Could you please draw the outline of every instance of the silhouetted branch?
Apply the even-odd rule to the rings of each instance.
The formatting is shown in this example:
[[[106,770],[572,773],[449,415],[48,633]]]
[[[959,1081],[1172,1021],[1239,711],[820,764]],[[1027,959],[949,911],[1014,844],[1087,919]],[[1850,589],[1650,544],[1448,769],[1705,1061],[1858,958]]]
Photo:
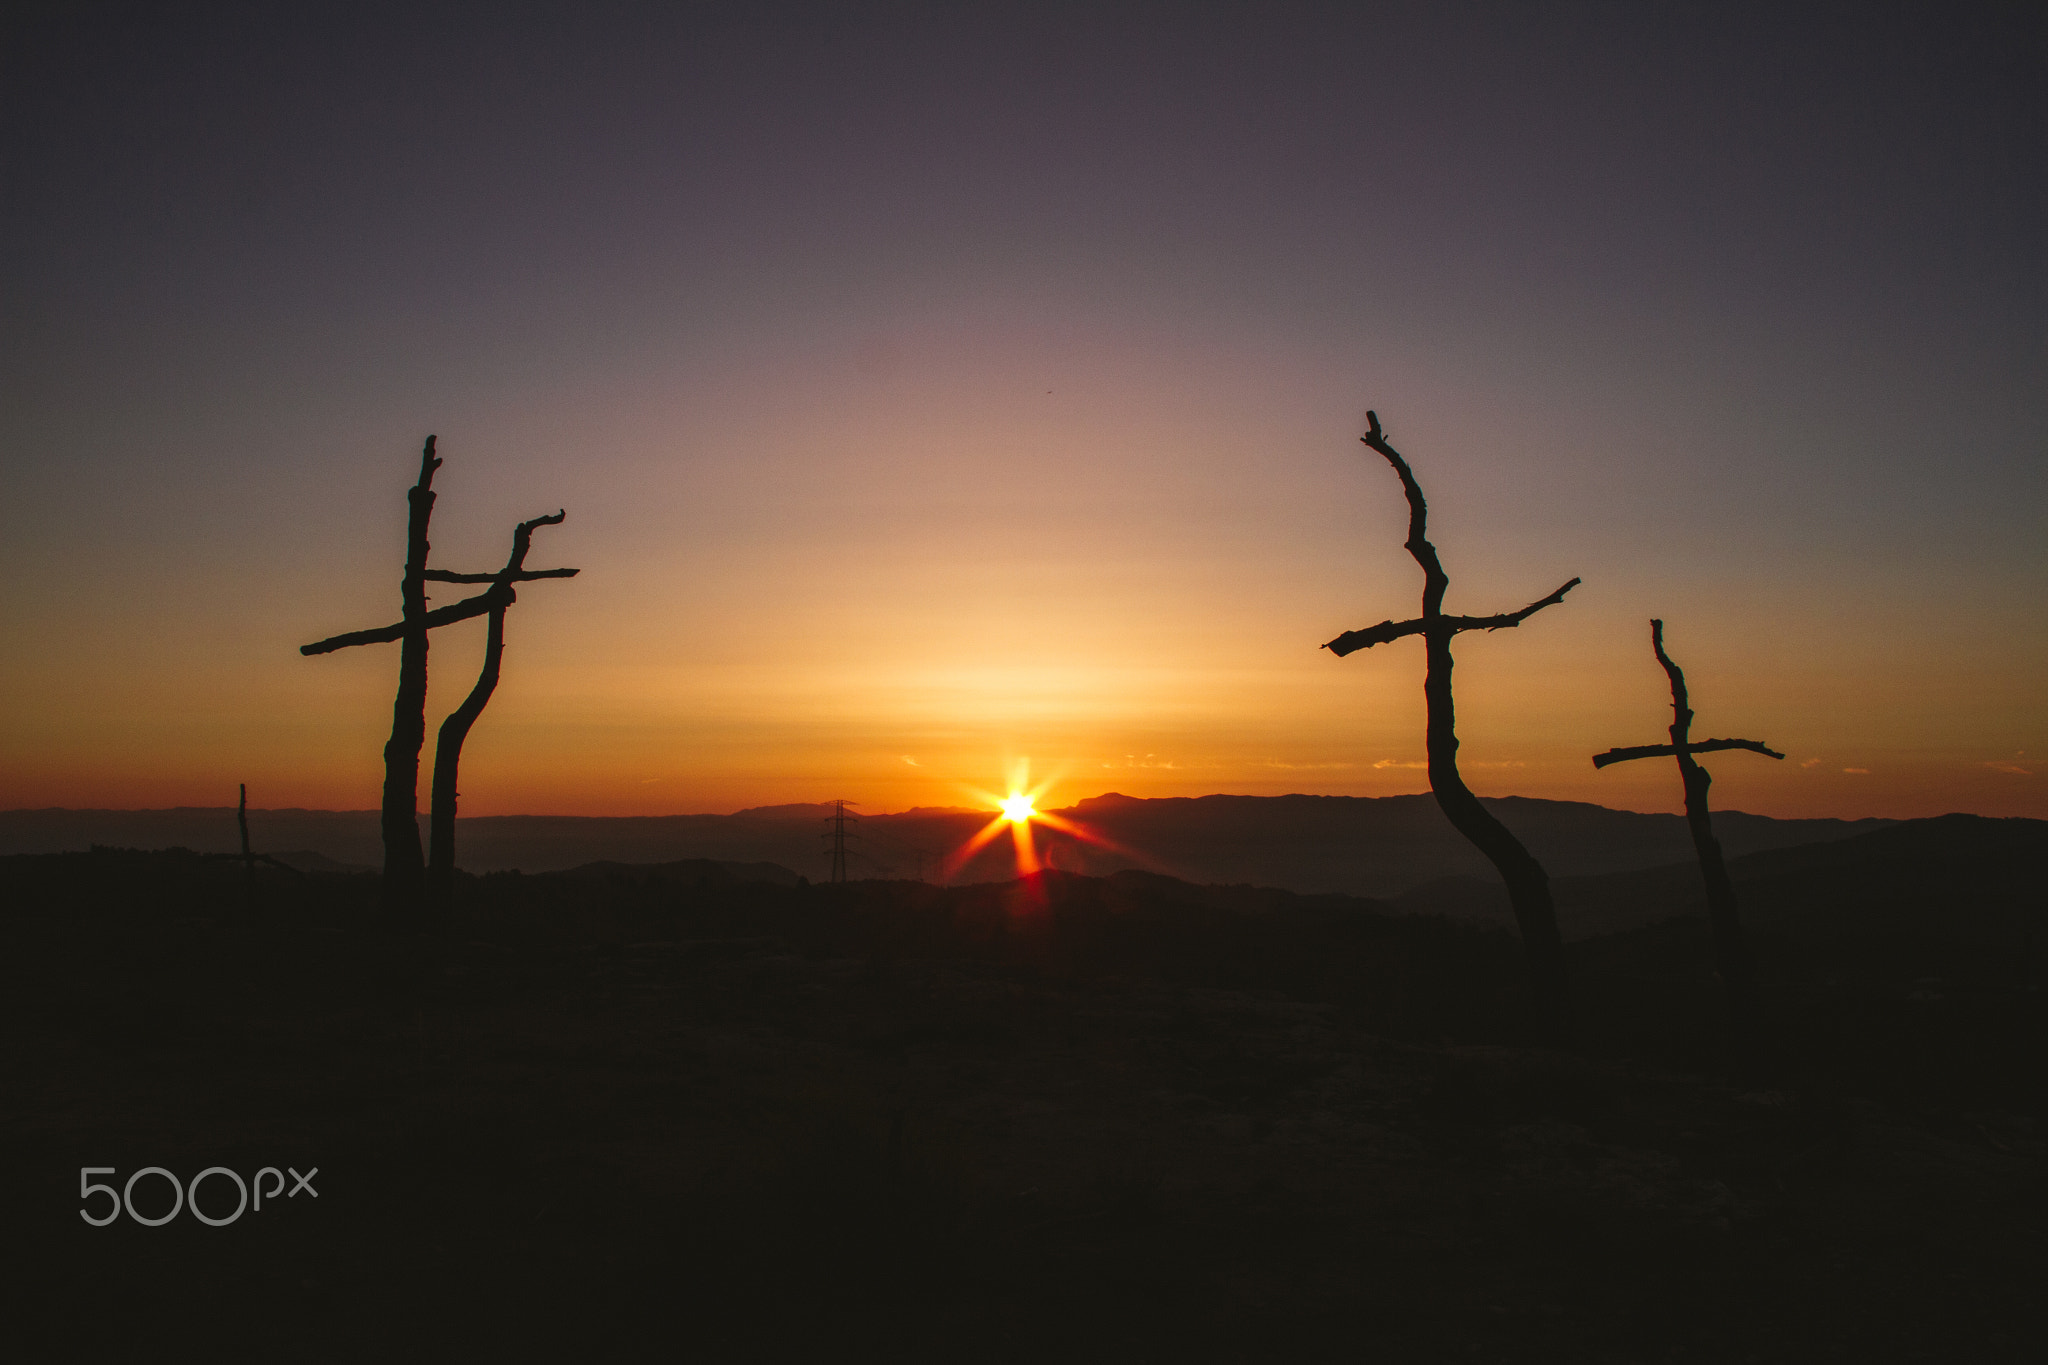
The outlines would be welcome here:
[[[1495,630],[1514,627],[1542,608],[1561,602],[1565,595],[1583,580],[1575,577],[1550,595],[1517,612],[1487,617],[1437,616],[1433,628],[1452,634],[1473,630]],[[1321,646],[1342,657],[1358,650],[1413,635],[1427,634],[1432,628],[1432,623],[1422,618],[1399,623],[1386,621],[1365,629],[1348,632]]]
[[[488,582],[494,586],[489,591],[425,613],[422,625],[429,628],[452,624],[488,613],[501,599],[510,604],[510,584],[529,580],[574,577],[581,571],[573,568],[532,571],[519,566],[529,547],[534,527],[557,524],[565,519],[565,511],[522,523],[516,528],[514,556],[505,569],[493,574],[460,574],[444,571],[423,571],[423,579],[446,582]],[[346,633],[301,647],[302,655],[318,655],[348,647],[403,639],[409,628],[405,621],[389,626]]]
[[[1694,715],[1689,708],[1688,691],[1682,671],[1668,655],[1663,644],[1661,619],[1652,619],[1653,653],[1666,673],[1671,685],[1675,717],[1674,724],[1682,728],[1673,735],[1674,743],[1686,743],[1686,731]]]
[[[436,453],[437,436],[430,434],[423,445],[421,469],[416,485],[417,488],[424,490],[430,489],[433,475],[444,462]]]
[[[1452,634],[1473,630],[1495,630],[1515,627],[1542,608],[1561,602],[1566,594],[1583,580],[1575,577],[1548,596],[1516,612],[1488,617],[1438,616],[1432,620],[1420,618],[1399,623],[1389,620],[1365,629],[1347,632],[1322,646],[1341,657],[1361,649],[1414,635],[1426,634],[1433,629]]]
[[[428,570],[423,577],[428,581],[454,583],[492,583],[506,580],[507,576],[502,573],[460,573],[438,570]],[[509,581],[525,581],[541,579],[564,578],[576,576],[580,571],[576,569],[553,569],[537,571],[523,571],[509,576]]]
[[[1516,612],[1487,617],[1447,617],[1443,620],[1456,631],[1481,630],[1495,630],[1514,627],[1545,607],[1560,603],[1568,592],[1583,581],[1575,576],[1551,594]]]
[[[513,555],[506,568],[506,574],[516,573],[522,570],[524,558],[529,549],[533,530],[539,526],[559,524],[565,520],[565,509],[556,513],[533,519],[519,524],[515,530]],[[571,575],[577,571],[570,570]]]
[[[1675,756],[1679,750],[1672,744],[1615,748],[1593,757],[1592,762],[1597,769],[1619,762],[1642,758]],[[1731,750],[1744,750],[1783,760],[1784,754],[1770,749],[1762,742],[1743,739],[1711,739],[1706,741],[1688,742],[1687,749],[1694,754]]]
[[[308,656],[322,654],[357,645],[388,642],[404,639],[410,627],[405,621],[387,626],[348,633],[300,647],[301,653]],[[491,590],[454,604],[425,613],[422,624],[426,629],[455,623],[481,615],[489,611],[500,596],[501,589],[494,585]]]
[[[1424,496],[1405,459],[1387,442],[1375,412],[1368,411],[1369,432],[1360,440],[1389,461],[1401,481],[1410,510],[1410,524],[1405,547],[1425,573],[1425,585],[1423,597],[1423,620],[1433,620],[1441,615],[1441,604],[1449,582],[1434,546],[1426,538],[1427,505]]]
[[[1398,623],[1389,620],[1368,628],[1347,632],[1322,646],[1340,657],[1361,649],[1424,632],[1426,624],[1419,619]]]

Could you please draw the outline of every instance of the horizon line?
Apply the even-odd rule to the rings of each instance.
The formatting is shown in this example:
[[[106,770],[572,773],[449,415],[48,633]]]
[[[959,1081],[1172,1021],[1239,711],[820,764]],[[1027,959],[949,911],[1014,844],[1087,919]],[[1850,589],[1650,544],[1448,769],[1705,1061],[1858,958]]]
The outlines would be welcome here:
[[[523,812],[457,816],[459,821],[527,819],[584,820],[655,820],[701,818],[730,819],[756,812],[801,807],[831,808],[832,800],[775,802],[741,807],[730,811],[678,811],[655,814],[594,815],[581,813]],[[1268,801],[1299,799],[1375,802],[1433,797],[1428,790],[1377,796],[1296,792],[1270,795],[1218,792],[1194,796],[1133,797],[1114,790],[1083,798],[1065,806],[1046,808],[1050,811],[1073,811],[1086,804],[1114,798],[1133,803],[1226,799]],[[179,805],[142,807],[84,806],[0,807],[0,816],[46,814],[144,815],[183,812],[235,812],[235,805]],[[1715,815],[1738,815],[1784,822],[1827,820],[1843,823],[1878,821],[1897,823],[1942,816],[1830,815],[1806,816],[1765,816],[1730,807],[1715,810]],[[1481,801],[1528,801],[1595,808],[1624,814],[1683,817],[1680,810],[1640,810],[1588,801],[1514,794],[1481,797]],[[862,818],[892,818],[920,813],[977,815],[984,813],[984,807],[959,805],[919,805],[896,811],[867,812]],[[378,808],[272,807],[250,806],[249,813],[379,816]],[[1986,819],[2042,819],[2030,816],[1992,816],[1965,810],[1951,810],[1942,815],[1968,815]],[[419,809],[415,818],[427,820],[429,812]]]

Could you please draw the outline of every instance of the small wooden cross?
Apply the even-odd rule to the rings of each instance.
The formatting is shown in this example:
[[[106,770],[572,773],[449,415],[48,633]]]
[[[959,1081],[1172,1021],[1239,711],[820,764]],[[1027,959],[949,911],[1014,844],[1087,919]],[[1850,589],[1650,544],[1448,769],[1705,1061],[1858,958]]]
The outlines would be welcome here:
[[[1781,760],[1786,756],[1753,739],[1690,740],[1689,731],[1694,718],[1683,673],[1664,649],[1661,620],[1651,620],[1653,652],[1670,680],[1674,716],[1670,744],[1618,747],[1592,757],[1596,769],[1636,759],[1674,755],[1681,773],[1688,824],[1701,866],[1716,943],[1717,967],[1732,998],[1744,1002],[1752,990],[1751,968],[1741,935],[1735,892],[1718,842],[1712,831],[1707,796],[1712,777],[1695,759],[1696,754],[1742,749]]]
[[[444,719],[437,740],[431,789],[428,891],[445,902],[453,883],[458,766],[464,742],[498,685],[503,652],[506,609],[517,599],[512,583],[533,578],[574,576],[577,569],[528,572],[523,569],[535,528],[564,522],[565,511],[560,512],[520,523],[515,530],[512,549],[504,568],[494,575],[442,575],[438,581],[490,581],[493,587],[481,597],[497,597],[487,609],[488,623],[485,653],[478,679],[468,696]]]

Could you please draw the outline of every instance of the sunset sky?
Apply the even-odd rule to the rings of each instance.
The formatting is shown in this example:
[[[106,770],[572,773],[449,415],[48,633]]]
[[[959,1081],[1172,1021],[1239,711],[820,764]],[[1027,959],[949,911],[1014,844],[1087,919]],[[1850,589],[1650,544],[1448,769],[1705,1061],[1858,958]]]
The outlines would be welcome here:
[[[495,569],[517,521],[565,508],[528,561],[583,573],[520,590],[500,689],[464,750],[463,813],[669,814],[846,797],[871,810],[967,803],[1027,759],[1045,807],[1093,796],[1422,791],[1422,645],[1410,640],[1335,659],[1322,641],[1419,608],[1399,483],[1358,438],[1373,407],[1428,492],[1454,612],[1512,611],[1578,575],[1583,586],[1517,630],[1459,641],[1460,732],[1474,789],[1672,811],[1681,797],[1669,762],[1593,770],[1594,751],[1663,739],[1670,699],[1647,638],[1655,615],[1693,686],[1698,735],[1761,738],[1789,756],[1714,759],[1715,805],[1780,816],[2048,815],[2048,47],[2040,7],[1641,5],[1052,6],[344,6],[211,12],[54,5],[0,29],[0,383],[0,807],[221,805],[375,807],[397,646],[301,658],[300,643],[397,619],[406,502],[426,433],[440,437],[435,566]],[[434,634],[430,727],[468,691],[484,636],[480,620]]]

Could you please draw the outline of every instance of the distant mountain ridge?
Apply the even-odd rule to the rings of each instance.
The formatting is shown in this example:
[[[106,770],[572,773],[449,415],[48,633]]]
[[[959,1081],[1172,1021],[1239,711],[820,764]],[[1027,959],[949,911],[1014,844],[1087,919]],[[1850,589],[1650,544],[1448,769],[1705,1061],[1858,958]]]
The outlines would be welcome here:
[[[1445,820],[1430,794],[1375,798],[1298,795],[1136,799],[1113,793],[1077,803],[1071,814],[1124,846],[1157,859],[1157,869],[1189,880],[1281,886],[1305,892],[1327,891],[1386,898],[1439,878],[1461,875],[1493,879],[1492,866]],[[1694,856],[1683,816],[1615,810],[1592,804],[1510,796],[1481,799],[1532,851],[1554,877],[1593,875],[1668,864]],[[1777,819],[1730,811],[1715,813],[1715,829],[1729,855],[1843,839],[1897,823],[1889,820]]]
[[[1232,796],[1144,799],[1108,792],[1058,812],[1098,835],[1100,843],[1083,842],[1040,824],[1033,829],[1035,850],[1050,866],[1094,876],[1136,867],[1199,884],[1240,884],[1391,899],[1449,878],[1491,881],[1491,868],[1444,820],[1432,797]],[[558,871],[595,863],[648,865],[700,860],[729,864],[774,864],[818,881],[829,868],[825,803],[792,803],[718,815],[603,817],[519,815],[463,818],[458,824],[458,860],[467,871]],[[1554,878],[1593,877],[1685,863],[1693,856],[1683,817],[1614,810],[1586,803],[1506,796],[1484,802],[1542,858]],[[233,808],[184,808],[150,811],[0,810],[0,853],[51,853],[102,845],[229,852],[239,847]],[[852,848],[853,876],[937,880],[945,861],[994,816],[993,811],[922,808],[862,816]],[[345,866],[374,867],[382,861],[377,811],[251,810],[251,837],[258,850],[298,850]],[[1782,820],[1725,810],[1715,814],[1716,829],[1730,857],[1847,839],[1899,823],[1887,820]],[[951,874],[955,882],[1003,880],[1017,873],[1010,838],[999,837]]]

